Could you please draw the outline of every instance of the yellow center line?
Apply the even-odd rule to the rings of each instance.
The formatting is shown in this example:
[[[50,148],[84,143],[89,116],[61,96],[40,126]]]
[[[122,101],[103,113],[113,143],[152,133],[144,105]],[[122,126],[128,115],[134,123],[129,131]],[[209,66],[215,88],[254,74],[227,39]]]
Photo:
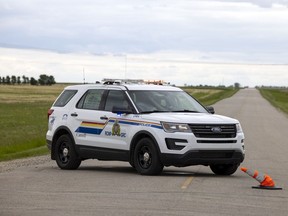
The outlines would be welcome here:
[[[181,189],[187,189],[188,186],[192,183],[193,177],[190,177],[186,179],[181,186]]]

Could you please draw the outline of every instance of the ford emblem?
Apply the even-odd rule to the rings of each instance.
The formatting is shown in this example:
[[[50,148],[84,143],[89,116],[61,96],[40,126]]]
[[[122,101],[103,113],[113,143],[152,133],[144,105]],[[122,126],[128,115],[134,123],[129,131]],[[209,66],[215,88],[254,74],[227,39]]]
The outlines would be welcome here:
[[[222,131],[221,127],[212,127],[211,130],[213,133],[221,133]]]

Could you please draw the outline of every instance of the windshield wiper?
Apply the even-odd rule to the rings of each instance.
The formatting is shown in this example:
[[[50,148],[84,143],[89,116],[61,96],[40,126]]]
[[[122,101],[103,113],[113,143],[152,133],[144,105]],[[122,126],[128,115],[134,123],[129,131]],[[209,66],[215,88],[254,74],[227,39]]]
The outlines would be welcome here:
[[[159,110],[155,110],[147,111],[140,112],[140,114],[146,114],[155,113],[170,112],[183,112],[196,113],[200,113],[197,111],[189,110],[183,109],[185,110],[174,110],[176,111],[168,110],[161,110],[163,111]]]
[[[139,113],[142,114],[147,114],[154,113],[167,112],[171,112],[169,111],[163,111],[157,110],[153,110],[151,111],[144,111]]]
[[[199,112],[194,110],[190,110],[185,109],[183,110],[170,111],[173,112],[186,112],[195,113],[199,113]]]

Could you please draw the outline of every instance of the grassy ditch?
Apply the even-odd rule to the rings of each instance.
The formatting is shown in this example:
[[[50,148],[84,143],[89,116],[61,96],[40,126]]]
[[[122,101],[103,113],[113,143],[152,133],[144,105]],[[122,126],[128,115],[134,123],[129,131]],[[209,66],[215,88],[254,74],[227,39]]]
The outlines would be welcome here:
[[[267,100],[274,106],[287,114],[288,114],[288,88],[259,88],[259,90],[262,96]]]
[[[228,98],[234,95],[239,89],[229,88],[216,88],[218,87],[212,88],[206,88],[182,87],[182,89],[190,94],[203,104],[203,105],[208,106],[213,104],[223,99]]]
[[[49,153],[46,144],[45,136],[47,129],[47,111],[53,102],[66,85],[57,84],[52,86],[46,86],[14,85],[0,85],[0,161],[39,155]],[[210,105],[221,99],[232,96],[236,91],[232,89],[225,88],[221,89],[216,88],[214,89],[200,89],[187,87],[183,89],[192,95],[205,105]]]
[[[47,111],[59,93],[63,90],[64,86],[60,85],[50,86],[45,87],[39,86],[16,86],[0,85],[0,112],[1,110],[0,119],[0,161],[37,155],[45,154],[48,152],[45,141],[45,136],[47,129]]]

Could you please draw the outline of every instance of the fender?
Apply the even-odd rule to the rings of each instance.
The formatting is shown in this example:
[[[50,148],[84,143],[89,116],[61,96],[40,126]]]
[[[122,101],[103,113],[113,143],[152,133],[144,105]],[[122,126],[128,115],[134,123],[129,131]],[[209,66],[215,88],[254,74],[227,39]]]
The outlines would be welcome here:
[[[148,137],[152,139],[156,146],[157,151],[160,157],[160,149],[158,143],[153,135],[149,132],[145,130],[140,130],[142,131],[138,131],[133,137],[130,144],[130,161],[133,157],[133,154],[135,147],[137,143],[141,138]]]
[[[59,137],[64,134],[69,134],[69,136],[70,136],[76,151],[77,152],[79,152],[76,144],[75,143],[74,137],[72,133],[68,127],[66,126],[62,126],[58,127],[55,131],[52,141],[51,150],[51,159],[54,160],[56,159],[55,154],[55,144]]]

